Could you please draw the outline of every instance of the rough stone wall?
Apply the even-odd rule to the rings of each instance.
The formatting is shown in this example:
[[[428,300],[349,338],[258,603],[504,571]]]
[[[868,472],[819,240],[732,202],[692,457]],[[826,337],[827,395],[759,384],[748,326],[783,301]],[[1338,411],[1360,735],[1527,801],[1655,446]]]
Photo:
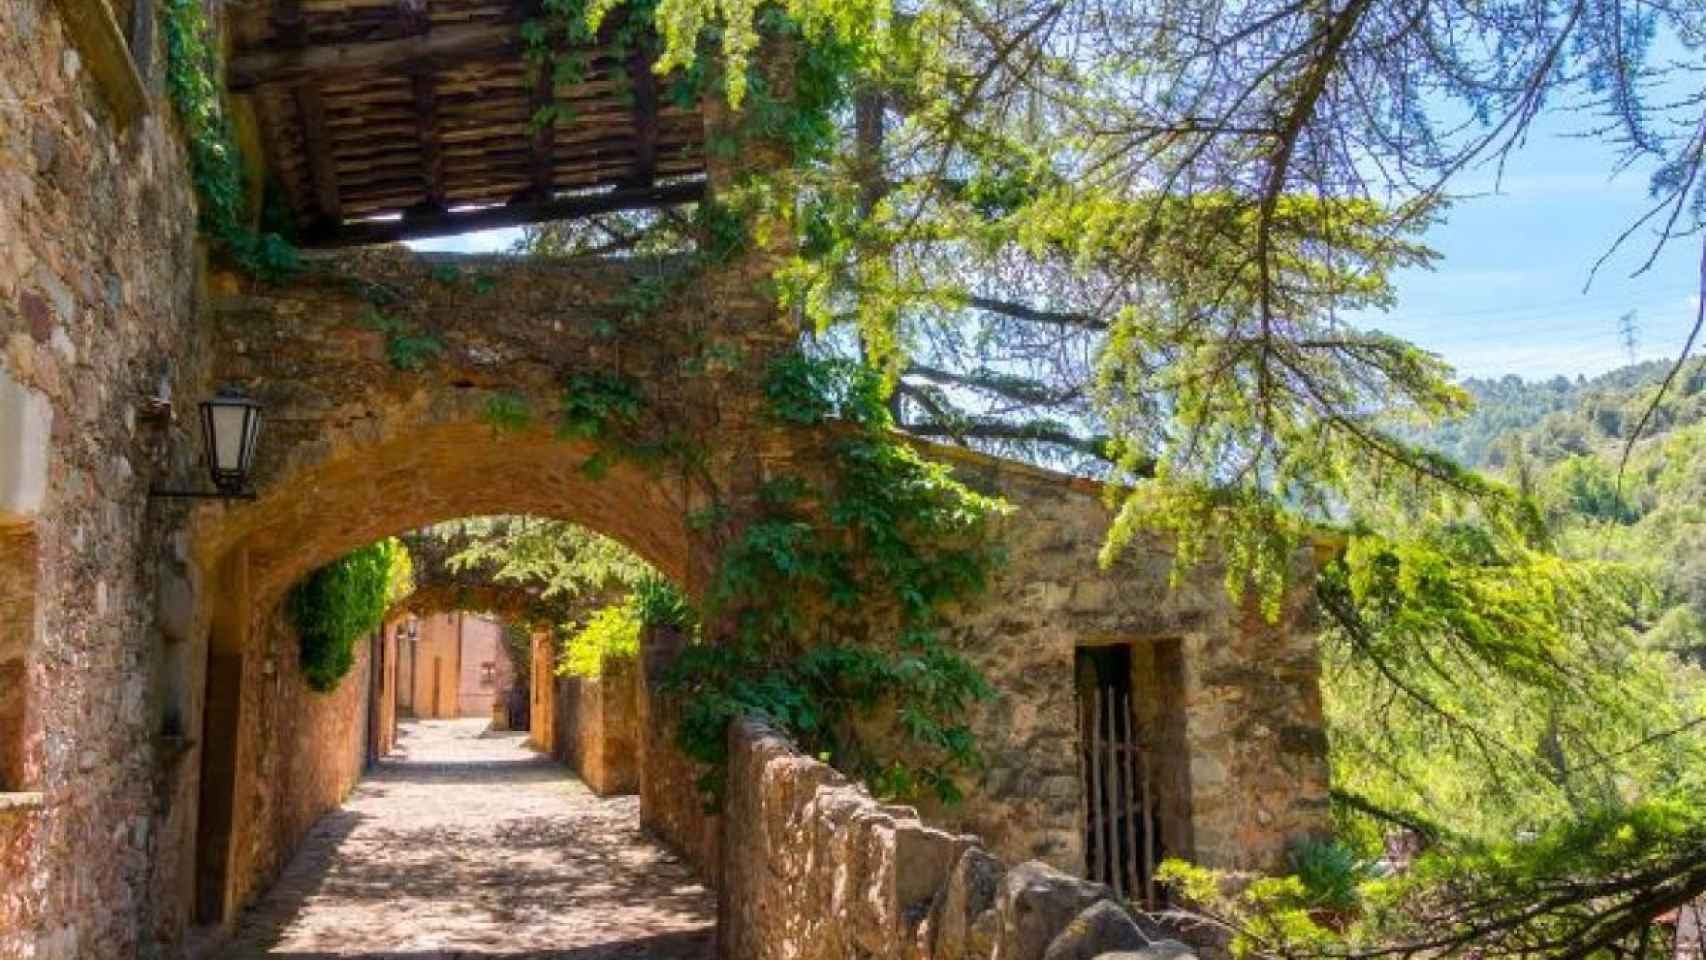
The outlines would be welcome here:
[[[239,763],[231,864],[228,877],[234,905],[245,904],[273,880],[316,820],[342,802],[361,775],[365,764],[368,689],[371,682],[369,644],[358,641],[356,663],[332,693],[320,694],[309,688],[301,674],[298,639],[281,610],[268,617],[256,636],[257,646],[244,658],[243,701],[238,743]]]
[[[697,781],[703,770],[675,746],[675,731],[679,713],[677,704],[660,688],[663,675],[688,641],[686,636],[674,628],[649,626],[642,629],[638,684],[638,698],[640,819],[642,827],[684,857],[707,883],[716,886],[720,881],[720,857],[721,829],[718,817],[707,812]]]
[[[5,734],[23,757],[3,789],[40,791],[43,803],[34,814],[0,816],[0,957],[145,956],[154,938],[174,939],[185,920],[181,848],[192,825],[195,760],[181,755],[199,714],[200,672],[193,598],[195,578],[170,530],[182,519],[182,506],[148,501],[148,486],[188,478],[195,445],[183,414],[203,395],[205,347],[196,312],[195,205],[171,109],[157,93],[164,56],[157,40],[152,62],[153,112],[122,130],[51,0],[0,0],[0,403],[15,420],[0,429],[0,516],[31,531],[34,609],[28,632],[25,729]],[[171,428],[138,417],[142,398],[170,392],[181,415]],[[169,615],[156,619],[157,596]]]
[[[828,766],[800,755],[784,737],[749,719],[731,725],[729,775],[723,830],[724,882],[719,891],[719,951],[724,960],[1066,960],[1148,948],[1145,958],[1186,956],[1179,944],[1154,944],[1105,886],[1080,880],[1035,860],[1008,868],[975,838],[926,826],[911,808],[880,804]]]
[[[636,793],[640,786],[638,665],[628,660],[616,660],[606,663],[605,672],[597,678],[557,677],[555,701],[559,706],[554,733],[558,743],[553,751],[600,797]]]
[[[1001,529],[1008,560],[995,577],[988,595],[952,617],[952,637],[999,691],[996,700],[977,707],[971,720],[988,763],[956,807],[923,804],[928,821],[981,836],[992,852],[1013,862],[1035,858],[1074,874],[1084,871],[1083,809],[1074,656],[1080,646],[1130,642],[1140,664],[1165,644],[1183,653],[1165,702],[1175,716],[1155,719],[1161,766],[1173,774],[1161,789],[1179,823],[1172,852],[1223,868],[1262,868],[1283,865],[1286,848],[1299,837],[1326,827],[1327,781],[1310,583],[1312,557],[1298,557],[1296,575],[1303,587],[1286,599],[1280,621],[1270,624],[1249,604],[1236,606],[1224,591],[1224,570],[1210,563],[1171,584],[1172,551],[1160,541],[1140,542],[1118,565],[1104,571],[1096,561],[1109,521],[1096,487],[1023,466],[936,447],[971,484],[1001,494],[1017,508]]]

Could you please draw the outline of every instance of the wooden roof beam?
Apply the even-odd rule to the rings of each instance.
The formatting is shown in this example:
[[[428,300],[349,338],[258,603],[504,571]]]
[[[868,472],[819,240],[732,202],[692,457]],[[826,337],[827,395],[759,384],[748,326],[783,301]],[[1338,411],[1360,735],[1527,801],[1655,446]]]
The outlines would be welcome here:
[[[419,148],[421,171],[425,194],[421,213],[443,211],[447,206],[447,190],[445,180],[445,164],[439,136],[437,102],[434,75],[423,72],[412,76],[415,111],[416,134]]]
[[[348,246],[383,243],[455,235],[475,231],[557,220],[563,220],[623,210],[654,208],[701,201],[706,193],[703,180],[645,188],[621,188],[601,193],[561,197],[542,202],[501,204],[472,210],[420,215],[403,219],[344,223],[335,232],[311,238],[310,246]]]
[[[383,40],[363,41],[291,49],[287,47],[259,48],[231,57],[227,72],[227,86],[233,93],[241,93],[272,84],[298,84],[312,79],[327,83],[368,72],[424,72],[474,61],[520,57],[522,45],[517,25],[510,21],[437,27],[426,33]]]
[[[318,84],[309,83],[298,87],[295,92],[303,136],[303,147],[308,159],[313,182],[316,223],[311,226],[311,230],[322,231],[334,228],[341,219],[341,206],[337,175],[326,127],[323,104]]]
[[[659,113],[657,79],[654,71],[655,53],[648,38],[642,38],[636,43],[628,58],[628,71],[633,94],[633,115],[635,139],[635,166],[632,179],[635,186],[650,186],[656,177],[659,131]]]
[[[555,133],[558,120],[554,63],[548,58],[538,66],[529,100],[529,121],[537,124],[531,139],[532,186],[523,199],[548,202],[554,193],[554,161]],[[550,110],[549,122],[538,123],[541,111]]]

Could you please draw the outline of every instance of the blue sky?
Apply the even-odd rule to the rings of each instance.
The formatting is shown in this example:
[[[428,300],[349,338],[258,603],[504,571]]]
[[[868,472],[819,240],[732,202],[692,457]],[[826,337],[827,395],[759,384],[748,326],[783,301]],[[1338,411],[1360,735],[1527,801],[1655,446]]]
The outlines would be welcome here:
[[[1619,332],[1619,318],[1629,310],[1637,311],[1637,359],[1675,357],[1693,320],[1697,293],[1700,249],[1698,238],[1672,242],[1643,276],[1629,276],[1645,257],[1651,242],[1641,234],[1607,264],[1584,292],[1593,263],[1647,207],[1647,170],[1634,169],[1612,178],[1616,155],[1603,144],[1568,136],[1562,122],[1545,119],[1508,163],[1497,192],[1491,169],[1471,170],[1455,185],[1459,194],[1468,193],[1424,239],[1442,255],[1434,270],[1408,270],[1396,277],[1399,305],[1387,315],[1366,317],[1364,323],[1404,337],[1443,356],[1465,376],[1500,376],[1510,372],[1527,378],[1600,373],[1630,361]],[[427,249],[474,251],[506,250],[519,231],[500,230],[420,244]]]
[[[1639,234],[1604,267],[1584,292],[1593,264],[1620,233],[1647,209],[1647,170],[1634,169],[1612,179],[1615,153],[1603,144],[1567,136],[1560,121],[1545,122],[1511,160],[1497,194],[1491,170],[1474,170],[1457,184],[1457,192],[1477,194],[1459,201],[1425,239],[1443,257],[1434,270],[1409,270],[1397,277],[1398,308],[1367,322],[1441,354],[1465,376],[1596,374],[1628,363],[1617,321],[1627,310],[1637,311],[1639,359],[1675,357],[1694,318],[1699,272],[1700,238],[1671,242],[1646,274],[1631,278],[1652,247],[1649,235]]]

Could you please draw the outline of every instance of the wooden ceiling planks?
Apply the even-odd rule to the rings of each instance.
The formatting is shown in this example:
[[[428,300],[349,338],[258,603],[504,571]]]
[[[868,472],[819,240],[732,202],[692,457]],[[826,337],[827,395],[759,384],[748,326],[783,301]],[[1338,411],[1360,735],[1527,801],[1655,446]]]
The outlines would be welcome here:
[[[236,48],[226,78],[232,91],[251,95],[267,132],[268,167],[313,245],[381,242],[699,200],[703,193],[704,149],[701,117],[662,98],[648,47],[618,50],[610,30],[585,56],[586,74],[574,83],[555,84],[549,71],[531,71],[525,65],[520,28],[530,0],[273,0],[246,8],[233,28]]]

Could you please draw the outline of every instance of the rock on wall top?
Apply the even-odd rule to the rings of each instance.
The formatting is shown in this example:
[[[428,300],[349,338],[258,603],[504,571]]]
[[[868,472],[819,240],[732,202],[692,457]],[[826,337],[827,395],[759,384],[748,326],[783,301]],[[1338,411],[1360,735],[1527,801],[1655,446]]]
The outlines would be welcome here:
[[[800,755],[789,740],[759,720],[745,719],[731,726],[728,786],[723,816],[723,884],[721,888],[720,954],[728,960],[827,960],[846,957],[903,960],[1089,960],[1110,955],[1155,960],[1189,957],[1189,949],[1174,941],[1151,941],[1109,889],[1032,861],[1009,868],[986,851],[976,837],[926,827],[911,808],[882,804],[827,765]]]

